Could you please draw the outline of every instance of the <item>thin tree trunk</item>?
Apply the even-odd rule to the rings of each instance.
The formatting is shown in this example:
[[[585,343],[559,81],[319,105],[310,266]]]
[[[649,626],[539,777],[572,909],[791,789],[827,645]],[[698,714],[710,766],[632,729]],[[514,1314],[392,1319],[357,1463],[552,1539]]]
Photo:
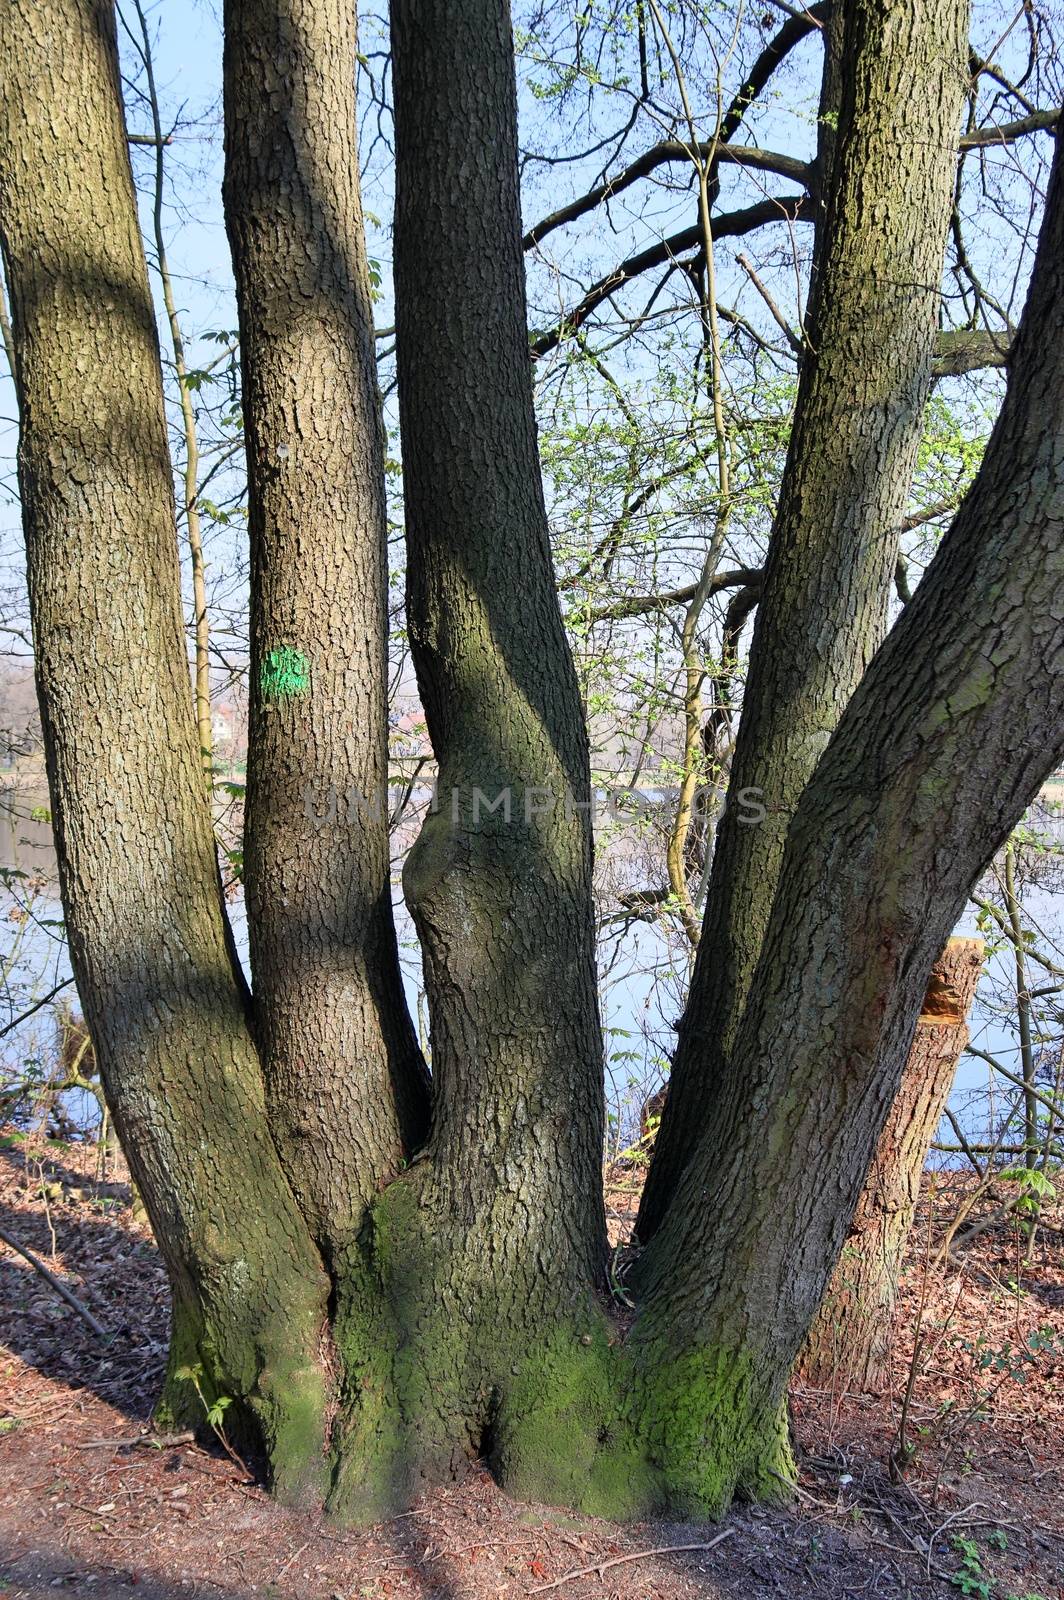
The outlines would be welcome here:
[[[163,229],[163,195],[166,142],[163,135],[149,28],[141,0],[134,0],[141,36],[139,50],[144,66],[152,120],[155,155],[153,206],[153,230],[157,265],[173,353],[174,373],[177,381],[185,450],[183,477],[183,504],[192,578],[195,650],[194,663],[194,696],[200,750],[208,792],[213,796],[213,745],[210,694],[210,626],[207,608],[205,563],[199,502],[199,447],[195,413],[189,385],[182,328],[174,296]]]
[[[395,254],[399,386],[408,548],[408,617],[414,663],[439,771],[438,800],[405,866],[404,887],[420,935],[430,1006],[435,1125],[424,1156],[375,1206],[371,1280],[380,1287],[395,1344],[382,1352],[375,1324],[368,1328],[362,1381],[352,1380],[346,1459],[332,1505],[345,1515],[366,1514],[375,1494],[388,1501],[488,1444],[517,1486],[522,1470],[559,1499],[577,1494],[585,1464],[562,1415],[542,1423],[530,1450],[529,1414],[561,1394],[586,1332],[604,1326],[592,1300],[604,1260],[602,1047],[597,1014],[591,887],[590,780],[585,726],[554,585],[538,461],[527,339],[519,216],[513,47],[508,9],[492,0],[397,0],[392,15],[397,154]],[[394,1397],[379,1411],[382,1387]]]
[[[390,896],[387,779],[386,639],[388,578],[382,432],[375,372],[371,299],[359,189],[355,94],[357,44],[354,8],[343,0],[232,0],[225,12],[226,216],[237,282],[250,491],[251,583],[251,693],[245,863],[256,1021],[275,1143],[314,1235],[331,1261],[359,1233],[367,1201],[396,1173],[427,1131],[428,1081],[403,996]]]
[[[1006,399],[974,484],[916,595],[876,656],[817,768],[792,823],[769,928],[714,1123],[703,1135],[663,1226],[639,1264],[645,1307],[630,1348],[645,1377],[645,1427],[657,1429],[671,1499],[695,1508],[722,1504],[734,1486],[769,1495],[788,1471],[783,1402],[787,1377],[823,1297],[901,1078],[930,970],[974,883],[1064,752],[1064,609],[1064,161],[1058,144],[1028,303],[1016,345]]]
[[[823,57],[817,119],[817,150],[813,167],[814,245],[810,271],[810,296],[830,246],[831,234],[828,224],[837,191],[835,162],[847,74],[846,55],[849,42],[846,0],[829,0],[821,31]],[[802,332],[806,332],[810,309],[808,305]]]
[[[1031,998],[1029,988],[1026,953],[1020,901],[1017,894],[1015,845],[1011,841],[1005,850],[1004,869],[1004,894],[1013,954],[1016,994],[1016,1002],[1021,1068],[1024,1087],[1024,1142],[1026,1147],[1025,1164],[1030,1170],[1036,1166],[1038,1158],[1039,1108],[1036,1090],[1037,1063],[1032,1036]]]
[[[175,518],[156,333],[123,127],[112,7],[103,0],[13,0],[0,11],[0,51],[6,64],[0,106],[0,235],[12,301],[17,384],[22,412],[19,463],[39,697],[71,958],[110,1106],[170,1273],[175,1315],[165,1407],[202,1422],[193,1385],[177,1376],[185,1366],[200,1367],[204,1393],[236,1396],[232,1425],[250,1424],[269,1454],[281,1492],[297,1496],[321,1476],[323,1388],[316,1353],[328,1286],[266,1131],[259,1064],[245,1022],[245,997],[223,911],[214,842],[191,707],[181,611]]]
[[[845,8],[843,48],[827,50],[831,96],[836,73],[842,80],[837,133],[822,152],[829,192],[817,255],[818,265],[791,440],[757,616],[729,791],[763,806],[763,820],[752,826],[747,808],[728,804],[721,818],[695,971],[671,1073],[670,1091],[636,1227],[645,1243],[660,1225],[699,1135],[708,1122],[752,979],[773,900],[788,824],[838,718],[884,635],[900,525],[909,491],[930,379],[967,51],[967,0],[946,0],[930,8],[862,0]]]
[[[8,310],[6,286],[0,280],[0,342],[2,342],[10,374],[13,382],[15,381],[16,362],[15,355],[14,338]]]
[[[932,972],[908,1060],[854,1215],[843,1251],[797,1364],[806,1382],[840,1390],[882,1391],[889,1377],[890,1333],[901,1264],[919,1193],[925,1162],[954,1080],[958,1061],[968,1040],[967,1016],[982,969],[984,947],[982,939],[951,938]]]

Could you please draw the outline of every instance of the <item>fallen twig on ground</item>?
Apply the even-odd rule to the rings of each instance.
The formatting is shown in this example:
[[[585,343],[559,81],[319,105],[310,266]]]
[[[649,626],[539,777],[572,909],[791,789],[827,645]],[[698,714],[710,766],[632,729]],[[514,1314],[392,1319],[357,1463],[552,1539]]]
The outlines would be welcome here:
[[[0,1228],[0,1239],[25,1259],[30,1265],[67,1304],[73,1309],[100,1340],[107,1343],[110,1337],[103,1327],[77,1298],[44,1264],[36,1255],[2,1228]]]
[[[581,1576],[593,1574],[601,1576],[606,1569],[654,1556],[693,1551],[706,1551],[712,1549],[733,1535],[735,1529],[726,1529],[709,1542],[674,1545],[653,1548],[605,1560],[567,1573],[550,1583],[540,1585],[527,1591],[527,1595],[534,1595],[555,1589]]]

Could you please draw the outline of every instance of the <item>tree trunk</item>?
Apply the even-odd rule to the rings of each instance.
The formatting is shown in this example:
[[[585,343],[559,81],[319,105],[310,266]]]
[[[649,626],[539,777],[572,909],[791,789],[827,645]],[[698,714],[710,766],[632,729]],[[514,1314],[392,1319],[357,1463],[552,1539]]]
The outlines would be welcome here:
[[[483,1451],[510,1492],[610,1513],[721,1511],[735,1490],[778,1496],[791,1470],[783,1408],[786,1380],[823,1295],[899,1083],[929,972],[971,883],[1064,750],[1059,708],[1064,687],[1064,172],[1059,154],[1008,394],[976,483],[917,593],[842,717],[793,818],[751,996],[719,1084],[718,1115],[700,1133],[664,1223],[639,1263],[639,1315],[629,1330],[603,1298],[602,1057],[595,998],[586,734],[553,586],[536,451],[522,291],[512,45],[507,10],[489,0],[395,0],[393,46],[398,162],[396,261],[412,647],[440,771],[440,795],[406,869],[430,992],[435,1101],[431,1138],[356,1223],[274,1118],[318,1237],[331,1249],[335,1430],[323,1439],[326,1278],[267,1131],[265,1097],[222,907],[182,642],[174,513],[154,327],[121,123],[112,15],[101,0],[13,0],[0,14],[7,73],[0,102],[0,228],[13,302],[22,426],[20,469],[45,736],[73,958],[105,1082],[171,1273],[177,1309],[170,1394],[188,1405],[176,1371],[201,1364],[207,1393],[234,1396],[233,1417],[254,1420],[287,1493],[330,1487],[330,1509],[348,1521],[378,1517]],[[234,216],[248,339],[261,611],[257,737],[268,750],[275,694],[290,735],[336,740],[351,687],[318,658],[275,535],[300,513],[268,476],[303,450],[298,395],[274,375],[287,412],[256,386],[274,358],[253,283],[261,241]],[[360,420],[353,452],[365,449],[365,334],[357,258],[334,281],[324,225],[296,279],[310,317],[295,351],[313,385],[329,359]],[[338,15],[321,38],[290,11],[271,37],[284,66],[261,97],[306,107],[285,126],[246,121],[280,163],[292,135],[300,158],[277,183],[313,232],[310,85],[354,46]],[[261,757],[255,829],[288,871],[295,847],[270,808],[295,797],[293,767]],[[371,459],[307,469],[307,492],[346,472],[348,489],[322,516],[358,519]],[[246,216],[278,228],[268,152],[250,150]],[[332,928],[310,969],[305,1004],[338,1006],[331,965],[341,941]],[[332,1092],[279,1009],[262,1034]],[[375,583],[369,514],[348,558]],[[306,459],[337,446],[317,420],[307,426]],[[238,19],[228,69],[255,61]],[[343,1178],[354,1209],[366,1192],[360,1163]],[[314,706],[323,684],[322,722],[298,720],[288,701]],[[303,919],[349,911],[304,895]],[[282,940],[287,880],[277,885],[276,938]]]
[[[356,21],[352,5],[335,0],[230,0],[225,13],[226,217],[237,283],[249,476],[251,567],[251,693],[245,863],[256,1021],[273,1136],[298,1200],[329,1262],[357,1236],[368,1200],[399,1170],[428,1128],[428,1081],[402,993],[389,883],[386,638],[388,577],[382,437],[375,369],[371,299],[359,189],[355,103]]]
[[[328,1286],[265,1127],[260,1069],[245,1019],[246,997],[224,915],[210,813],[204,789],[183,636],[172,479],[163,407],[158,347],[121,112],[113,10],[106,0],[15,0],[0,11],[0,49],[6,66],[0,108],[0,231],[12,303],[22,421],[19,463],[39,697],[71,958],[109,1103],[170,1273],[174,1297],[173,1338],[164,1409],[202,1422],[200,1402],[181,1369],[200,1366],[203,1392],[239,1398],[228,1420],[253,1432],[265,1447],[280,1491],[293,1496],[320,1484],[324,1394],[317,1354]]]
[[[629,1347],[646,1380],[648,1427],[656,1418],[670,1500],[695,1507],[719,1506],[735,1485],[768,1494],[787,1476],[782,1411],[788,1374],[822,1300],[901,1078],[932,965],[976,880],[1064,751],[1064,607],[1064,160],[1058,143],[1028,302],[1013,357],[1008,391],[978,476],[918,591],[873,661],[808,785],[792,823],[768,931],[714,1122],[703,1134],[663,1225],[639,1264],[644,1307]]]
[[[397,161],[395,252],[398,364],[408,551],[408,623],[419,688],[438,765],[438,800],[407,861],[403,884],[421,941],[431,1018],[434,1124],[424,1155],[377,1202],[368,1268],[383,1308],[346,1352],[352,1369],[346,1459],[332,1504],[359,1515],[482,1447],[506,1453],[514,1483],[524,1463],[555,1499],[576,1495],[584,1462],[558,1418],[529,1447],[523,1425],[601,1317],[593,1304],[606,1248],[600,1162],[604,1124],[603,1059],[597,1008],[591,889],[590,784],[586,730],[554,585],[539,469],[526,326],[518,189],[513,43],[507,6],[487,0],[397,0],[392,15]],[[392,1391],[383,1415],[373,1409],[383,1384]]]
[[[982,969],[984,947],[981,939],[951,938],[933,970],[898,1093],[891,1107],[839,1261],[799,1359],[798,1372],[809,1383],[839,1390],[883,1391],[889,1378],[890,1331],[902,1258],[912,1222],[928,1152],[951,1089],[959,1059],[968,1039],[967,1016]]]
[[[829,29],[824,100],[839,95],[838,128],[821,150],[821,182],[828,188],[825,217],[818,230],[817,269],[793,427],[756,621],[729,791],[761,802],[764,817],[754,826],[743,806],[727,805],[720,822],[696,966],[670,1078],[670,1091],[638,1217],[637,1236],[646,1243],[660,1224],[691,1153],[710,1117],[749,990],[773,901],[789,820],[839,718],[884,634],[900,526],[910,488],[931,374],[944,248],[952,198],[956,140],[965,83],[968,0],[946,0],[927,9],[862,0],[845,8],[841,54],[835,26]]]

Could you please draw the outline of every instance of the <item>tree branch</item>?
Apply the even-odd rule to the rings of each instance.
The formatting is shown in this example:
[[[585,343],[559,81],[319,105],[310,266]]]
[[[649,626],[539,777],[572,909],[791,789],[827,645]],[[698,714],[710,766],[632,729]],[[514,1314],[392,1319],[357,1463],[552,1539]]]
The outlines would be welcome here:
[[[667,164],[691,163],[691,147],[679,139],[669,139],[656,144],[616,176],[545,217],[523,236],[523,248],[527,251],[540,243],[552,232],[586,214]],[[809,188],[812,183],[812,168],[808,163],[781,153],[750,147],[729,147],[714,141],[697,144],[696,149],[701,159],[709,161],[713,173],[719,161],[774,173]]]
[[[33,1015],[46,1006],[74,982],[73,977],[60,983],[11,1022],[0,1029],[0,1039],[5,1037],[23,1024]]]
[[[827,0],[800,13],[794,13],[757,57],[740,91],[732,100],[722,118],[715,143],[725,148],[739,127],[748,108],[765,86],[784,57],[805,37],[823,24],[828,12]],[[556,212],[532,228],[524,237],[523,247],[527,250],[543,239],[553,229],[580,216],[652,171],[663,162],[690,160],[690,152],[680,141],[667,140],[654,147],[617,177]],[[718,147],[716,159],[760,166],[809,185],[812,171],[807,164],[785,156],[749,148],[731,151]]]
[[[57,1276],[50,1271],[38,1257],[0,1226],[0,1239],[26,1260],[29,1264],[70,1307],[76,1312],[99,1339],[107,1343],[109,1337],[106,1331],[87,1309],[62,1282]]]
[[[958,376],[980,369],[1006,367],[1010,348],[1007,334],[970,329],[949,329],[939,331],[933,363],[934,377]]]
[[[998,126],[989,126],[977,129],[961,138],[958,145],[961,151],[990,146],[1005,145],[1031,133],[1042,131],[1052,132],[1057,128],[1061,115],[1061,107],[1046,111],[1035,112],[1025,118]]]
[[[791,16],[764,48],[754,63],[741,90],[733,99],[721,121],[718,137],[721,142],[727,143],[738,128],[749,106],[765,86],[784,57],[807,35],[822,26],[828,15],[828,3],[820,3],[810,7],[805,11]]]
[[[693,583],[682,587],[659,593],[631,596],[594,609],[584,617],[587,622],[617,621],[665,609],[670,606],[688,604],[694,597],[697,585]],[[712,596],[724,590],[759,587],[763,576],[760,569],[745,568],[715,573],[710,581],[708,596]]]
[[[701,224],[697,223],[628,258],[590,288],[575,308],[551,328],[535,335],[530,346],[532,357],[537,359],[551,351],[584,324],[597,308],[622,286],[644,272],[673,260],[684,251],[698,248],[703,240]],[[712,218],[711,229],[713,239],[741,236],[774,222],[812,221],[811,206],[807,195],[787,195],[767,199],[746,208]]]

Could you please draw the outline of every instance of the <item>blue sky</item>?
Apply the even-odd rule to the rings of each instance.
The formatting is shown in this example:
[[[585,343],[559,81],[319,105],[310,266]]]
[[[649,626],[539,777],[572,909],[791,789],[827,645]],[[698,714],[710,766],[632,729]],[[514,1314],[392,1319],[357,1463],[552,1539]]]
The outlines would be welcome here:
[[[192,364],[203,362],[217,351],[201,341],[203,333],[235,326],[228,247],[221,213],[221,7],[213,0],[167,0],[148,12],[164,123],[178,126],[167,155],[166,231],[170,265]],[[553,236],[528,266],[533,316],[547,316],[575,298],[574,275],[586,281],[611,266],[635,246],[691,222],[691,189],[679,172],[671,188],[638,185],[607,209]],[[625,94],[597,94],[589,117],[580,118],[588,103],[577,91],[561,104],[545,95],[551,72],[529,49],[520,65],[522,136],[526,148],[580,148],[618,125]],[[749,117],[741,138],[806,158],[813,153],[820,45],[812,36],[798,48]],[[378,125],[374,107],[366,102],[363,121],[363,152],[369,167],[364,183],[370,255],[380,262],[384,276],[378,321],[392,322],[389,292],[391,193],[387,149],[371,135]],[[0,507],[0,570],[16,589],[21,568],[21,538],[12,471],[15,441],[13,393],[6,372],[0,379],[0,455],[4,500]],[[588,187],[597,176],[602,156],[550,166],[529,162],[524,170],[526,225]],[[778,294],[794,316],[802,285],[786,264],[790,242],[783,227],[756,239],[772,266]],[[739,54],[728,69],[732,87],[740,80],[739,70],[783,18],[768,0],[748,16]],[[1016,16],[1001,0],[978,0],[972,36],[988,52]],[[1014,255],[1022,284],[1023,266],[1015,235],[997,223],[970,245],[988,267]],[[735,265],[725,258],[720,269],[720,297],[739,301],[752,322],[765,317],[764,309]],[[733,166],[723,170],[720,208],[749,203],[771,186]],[[147,132],[150,119],[137,97],[135,56],[128,37],[121,37],[130,127]],[[387,41],[381,14],[363,13],[361,44],[376,74],[380,72]],[[654,376],[645,353],[617,357],[636,386]],[[661,136],[651,116],[638,127],[627,150],[633,155]],[[145,192],[145,225],[153,152],[134,148],[134,165]],[[1007,67],[1026,44],[1022,31],[1015,29],[997,54]],[[1007,182],[1009,162],[1023,164],[1033,153],[1030,142],[1002,155],[998,165]],[[124,20],[135,33],[138,19],[126,0]],[[527,7],[516,6],[517,25],[522,28]],[[777,193],[788,186],[780,180],[771,180]]]
[[[167,0],[149,13],[164,123],[178,125],[174,143],[167,152],[166,233],[172,273],[193,366],[216,352],[201,339],[206,332],[235,326],[228,247],[222,219],[221,60],[220,8],[211,0]],[[638,186],[608,210],[553,238],[542,258],[529,263],[532,300],[546,308],[560,292],[570,304],[575,290],[566,275],[595,276],[656,230],[664,235],[691,220],[691,190],[679,181],[671,189]],[[801,46],[750,119],[743,139],[807,158],[814,147],[820,48],[812,37]],[[17,592],[22,568],[21,532],[11,470],[15,445],[14,394],[6,372],[0,378],[0,466],[3,487],[0,508],[0,566]],[[370,161],[365,187],[366,209],[377,218],[368,228],[369,252],[385,271],[379,322],[390,323],[390,181],[386,150],[364,132],[363,149]],[[574,94],[561,115],[554,100],[542,97],[548,70],[526,60],[521,69],[522,134],[526,146],[562,149],[566,141],[565,116],[580,103]],[[526,168],[525,223],[530,223],[590,186],[601,158],[593,157],[559,166],[530,165]],[[624,1000],[619,1019],[636,1031],[648,981],[642,967],[647,951],[636,950],[621,977]],[[779,296],[790,307],[802,290],[786,260],[789,241],[781,228],[776,239],[758,242],[770,259]],[[569,142],[577,148],[616,126],[624,95],[598,97],[590,121],[574,128]],[[990,0],[977,6],[974,36],[987,52],[1014,14],[1011,8]],[[1004,225],[995,225],[974,241],[980,262],[1013,255],[1023,270],[1015,238]],[[743,295],[743,309],[755,320],[765,313],[740,271],[724,265],[720,298]],[[721,206],[746,203],[760,192],[752,177],[732,168],[724,170]],[[363,23],[362,48],[377,66],[385,43],[381,22],[371,17]],[[214,555],[219,566],[237,553],[240,526],[215,536]],[[636,386],[655,376],[647,355],[625,357],[626,375]],[[148,132],[149,118],[132,85],[128,96],[130,129]],[[629,147],[633,155],[660,137],[650,119]],[[135,170],[147,193],[151,152],[134,149]],[[999,158],[1001,173],[1031,158],[1026,145]],[[133,57],[128,39],[123,41],[124,63],[132,79]],[[758,35],[752,31],[744,46],[755,49]],[[363,129],[375,125],[371,110]],[[760,9],[771,15],[771,0]],[[1004,47],[1006,60],[1015,40]]]

